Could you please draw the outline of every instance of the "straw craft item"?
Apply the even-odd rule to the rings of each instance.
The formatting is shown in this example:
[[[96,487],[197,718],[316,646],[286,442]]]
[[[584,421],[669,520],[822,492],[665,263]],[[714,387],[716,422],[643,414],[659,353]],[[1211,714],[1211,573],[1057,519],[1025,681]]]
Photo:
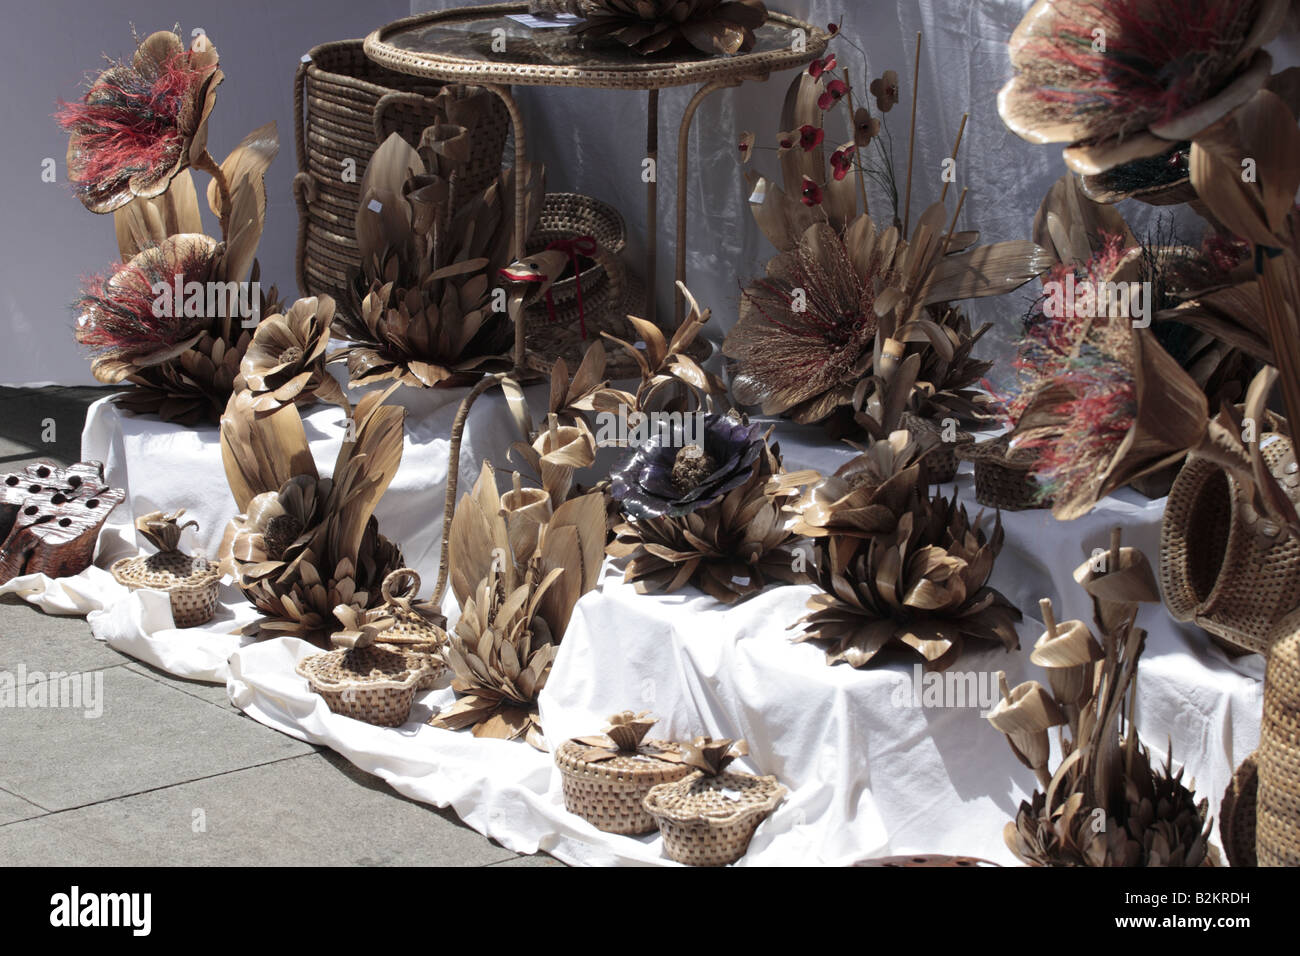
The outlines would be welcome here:
[[[375,636],[375,643],[397,649],[405,655],[409,665],[422,670],[423,674],[417,689],[421,691],[433,689],[447,668],[440,655],[447,641],[444,615],[431,603],[417,601],[421,580],[418,574],[411,568],[401,568],[389,573],[380,587],[385,606],[376,612],[393,619],[392,625]]]
[[[996,867],[1000,865],[981,858],[935,854],[919,854],[872,858],[855,863],[854,867],[881,868],[979,868]]]
[[[733,759],[748,752],[745,743],[699,737],[681,753],[683,763],[698,770],[678,781],[660,784],[651,789],[644,799],[645,810],[655,819],[662,834],[665,852],[674,861],[695,866],[723,866],[735,862],[743,856],[757,827],[783,799],[788,791],[772,776],[758,776],[724,771],[725,766]]]
[[[442,95],[446,85],[384,68],[366,57],[361,39],[328,42],[312,49],[297,70],[294,89],[296,150],[299,171],[294,180],[294,195],[300,212],[296,259],[298,285],[304,294],[328,294],[343,304],[349,303],[349,270],[360,266],[354,229],[362,176],[376,147],[394,132],[413,145],[418,144],[425,129],[440,123],[472,126],[468,157],[458,172],[462,196],[476,196],[499,174],[510,118],[500,99],[484,90],[458,88],[457,95]],[[343,177],[347,161],[355,163],[355,177]],[[472,109],[459,106],[473,99]]]
[[[561,244],[589,239],[612,256],[620,256],[626,245],[626,227],[623,217],[615,208],[595,198],[576,193],[546,193],[539,219],[528,239],[526,249],[528,255],[534,255]],[[580,290],[584,296],[595,291],[606,281],[602,265],[578,249],[582,268],[576,278],[571,267],[550,286],[551,301],[557,306],[576,300]],[[546,311],[543,303],[531,307],[530,312]]]
[[[1267,653],[1279,622],[1300,605],[1300,541],[1285,532],[1278,522],[1261,514],[1252,503],[1252,491],[1247,482],[1208,459],[1192,455],[1171,488],[1161,528],[1160,573],[1165,602],[1176,621],[1192,621],[1214,635],[1249,652]],[[1257,444],[1269,471],[1292,501],[1300,501],[1300,477],[1290,441],[1279,433],[1265,432]]]
[[[940,484],[954,481],[958,468],[957,448],[961,445],[971,445],[975,442],[974,434],[958,430],[953,441],[944,440],[942,427],[934,422],[910,412],[903,412],[898,425],[913,435],[926,450],[922,456],[925,461],[928,479],[931,483]]]
[[[217,607],[220,567],[200,553],[190,555],[178,550],[179,538],[185,528],[199,526],[194,520],[180,524],[184,509],[168,514],[157,511],[139,517],[135,524],[138,533],[157,549],[155,554],[120,559],[109,568],[116,581],[132,590],[143,588],[163,591],[168,594],[174,623],[177,628],[197,627],[211,620]]]
[[[1024,449],[1009,450],[1009,437],[1001,436],[989,441],[961,445],[953,450],[957,458],[974,463],[975,498],[982,505],[1011,511],[1050,507],[1051,501],[1042,496],[1040,486],[1031,473],[1037,462],[1037,455]]]
[[[566,809],[606,832],[635,835],[653,832],[657,825],[644,806],[644,798],[654,786],[680,780],[692,772],[691,767],[680,762],[680,746],[668,741],[642,739],[657,720],[644,712],[637,715],[629,711],[610,716],[609,726],[603,735],[569,739],[558,748],[555,760],[561,772]]]
[[[1221,801],[1219,835],[1230,865],[1234,867],[1257,867],[1256,834],[1258,780],[1258,767],[1257,754],[1252,754],[1244,760],[1234,773]]]
[[[424,674],[424,669],[412,666],[404,652],[388,647],[369,645],[312,655],[299,662],[295,671],[307,680],[313,692],[319,694],[332,712],[378,726],[400,726],[407,722],[415,694]]]
[[[1256,813],[1256,855],[1260,866],[1300,866],[1300,631],[1295,627],[1299,620],[1294,616],[1279,627],[1280,636],[1273,643],[1266,673],[1260,748],[1257,752],[1258,782]]]
[[[99,531],[109,514],[126,496],[122,490],[107,487],[104,483],[103,464],[93,461],[83,462],[64,469],[48,459],[28,464],[24,470],[0,476],[0,584],[22,575],[41,573],[53,578],[75,575],[86,569],[92,562]]]

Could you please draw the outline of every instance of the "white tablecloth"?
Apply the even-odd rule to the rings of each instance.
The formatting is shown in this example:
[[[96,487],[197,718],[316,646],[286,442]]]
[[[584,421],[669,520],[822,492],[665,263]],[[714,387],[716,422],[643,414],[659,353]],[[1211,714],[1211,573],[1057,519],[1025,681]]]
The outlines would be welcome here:
[[[812,587],[778,587],[728,609],[691,588],[672,596],[637,595],[609,561],[600,588],[580,600],[541,702],[543,723],[552,742],[597,731],[614,711],[650,709],[662,719],[657,735],[746,737],[752,751],[743,768],[778,775],[791,795],[757,833],[746,863],[843,863],[875,855],[928,852],[964,853],[1010,863],[1001,829],[1034,781],[980,714],[988,699],[929,706],[912,667],[899,663],[864,671],[826,665],[820,647],[792,643],[789,625],[802,615]],[[254,616],[234,588],[225,587],[218,619],[205,628],[175,631],[164,596],[150,592],[127,593],[96,567],[77,577],[54,581],[31,575],[4,586],[54,613],[89,613],[96,637],[183,678],[227,682],[232,701],[258,720],[296,737],[328,745],[410,797],[455,809],[466,822],[518,852],[545,850],[572,863],[665,863],[657,839],[608,836],[565,812],[551,759],[522,743],[483,740],[422,725],[428,715],[453,699],[449,688],[427,693],[404,729],[375,728],[330,713],[292,668],[311,646],[288,638],[252,645],[231,633]],[[1138,619],[1150,634],[1139,675],[1138,728],[1157,755],[1171,739],[1176,764],[1185,764],[1214,813],[1233,768],[1258,743],[1262,660],[1254,656],[1231,661],[1198,631],[1174,624],[1163,607],[1152,605]],[[1014,683],[1040,674],[1026,653],[1042,626],[1030,616],[1042,596],[1052,596],[1060,619],[1090,619],[1091,604],[1070,573],[1094,548],[1105,547],[1111,525],[1124,525],[1125,543],[1143,548],[1154,561],[1162,503],[1124,491],[1074,523],[1055,522],[1045,510],[1002,514],[1007,539],[991,582],[1027,613],[1019,653],[972,645],[953,671],[987,693],[999,668]],[[204,520],[209,542],[234,508],[224,484],[215,430],[179,430],[99,404],[88,419],[85,454],[103,454],[112,481],[127,486],[130,500],[114,518],[119,530],[135,512],[183,506]],[[424,576],[426,594],[435,577],[447,445],[443,439],[458,397],[448,394],[440,405],[410,419],[403,467],[379,510],[381,526],[398,540]],[[484,455],[503,467],[513,428],[499,393],[479,400],[467,431],[462,467],[472,477]],[[777,433],[789,468],[832,470],[854,452],[824,443],[816,432],[781,424]],[[319,408],[305,416],[318,463],[328,468],[342,432],[335,409]],[[126,548],[118,532],[101,541],[101,565]],[[962,500],[976,511],[969,475],[956,484]]]

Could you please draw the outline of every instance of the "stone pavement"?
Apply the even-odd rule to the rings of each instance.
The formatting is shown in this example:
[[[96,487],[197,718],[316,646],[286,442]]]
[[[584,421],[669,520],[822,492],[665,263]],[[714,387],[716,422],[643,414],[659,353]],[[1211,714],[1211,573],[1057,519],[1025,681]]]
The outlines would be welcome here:
[[[520,856],[461,824],[454,813],[408,800],[327,749],[310,746],[257,723],[229,705],[224,687],[179,680],[123,655],[94,640],[84,619],[48,615],[12,596],[0,596],[0,673],[68,671],[90,676],[80,707],[0,707],[0,865],[246,865],[560,865],[546,855]],[[106,392],[99,389],[0,389],[0,471],[42,456],[67,464],[77,459],[85,406]]]

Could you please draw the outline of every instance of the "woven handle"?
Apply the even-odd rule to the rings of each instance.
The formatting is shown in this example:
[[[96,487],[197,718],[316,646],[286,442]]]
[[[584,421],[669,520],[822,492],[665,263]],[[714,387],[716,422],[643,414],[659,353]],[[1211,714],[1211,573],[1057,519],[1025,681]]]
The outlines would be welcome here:
[[[399,568],[387,575],[381,585],[381,594],[386,604],[395,604],[404,601],[409,603],[418,597],[421,581],[419,574],[411,568]]]
[[[306,244],[308,215],[307,205],[311,198],[305,193],[314,192],[308,170],[308,160],[305,141],[305,120],[304,113],[305,81],[311,61],[300,61],[295,73],[294,86],[294,139],[298,172],[293,179],[293,191],[298,213],[298,224],[295,257],[296,279],[300,296],[309,296],[306,278]]]
[[[408,104],[414,107],[424,107],[430,102],[430,98],[418,93],[394,91],[381,96],[375,105],[372,122],[376,145],[382,145],[391,131],[386,131],[388,112],[399,104]]]

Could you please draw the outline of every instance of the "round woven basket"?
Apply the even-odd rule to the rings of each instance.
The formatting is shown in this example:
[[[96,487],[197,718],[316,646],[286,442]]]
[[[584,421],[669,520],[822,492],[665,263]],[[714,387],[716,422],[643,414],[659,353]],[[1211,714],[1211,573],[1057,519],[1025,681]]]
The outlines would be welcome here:
[[[951,482],[955,479],[958,467],[957,446],[974,443],[974,436],[969,432],[957,431],[955,441],[943,441],[943,428],[939,424],[910,412],[903,412],[899,425],[930,446],[924,457],[929,481],[936,484]]]
[[[150,555],[119,559],[110,566],[110,571],[118,582],[132,590],[140,588],[164,591],[168,594],[175,626],[182,629],[200,626],[213,619],[218,602],[218,582],[221,576],[220,568],[200,555],[187,555],[178,551],[162,551]]]
[[[590,237],[607,253],[619,257],[626,246],[626,226],[622,216],[613,206],[591,197],[574,193],[547,193],[538,222],[526,243],[527,255],[534,255],[548,248],[551,243]],[[551,286],[551,300],[556,307],[576,300],[580,280],[584,300],[604,285],[607,279],[603,265],[598,259],[591,258],[576,278],[570,269]],[[544,303],[539,307],[542,314],[546,312]]]
[[[1160,574],[1165,603],[1176,620],[1191,621],[1230,644],[1250,652],[1267,653],[1279,622],[1300,605],[1300,543],[1252,508],[1250,489],[1204,458],[1190,456],[1170,491],[1161,527]],[[1300,482],[1290,441],[1278,433],[1265,433],[1259,441],[1266,464],[1292,500],[1300,500]]]
[[[1279,628],[1280,633],[1272,645],[1267,666],[1260,743],[1256,756],[1258,777],[1255,829],[1258,866],[1300,866],[1300,617],[1299,613],[1289,617]]]
[[[959,445],[954,449],[956,458],[973,462],[976,501],[982,505],[1012,511],[1051,507],[1050,498],[1041,496],[1039,484],[1031,473],[1037,459],[1033,453],[1023,449],[1009,450],[1009,437],[1001,436],[993,440]]]
[[[405,654],[397,649],[372,645],[363,648],[331,651],[306,657],[296,667],[297,673],[307,679],[311,689],[322,697],[332,712],[378,726],[400,726],[407,722],[415,694],[423,674],[421,669],[412,667]]]
[[[298,284],[303,295],[331,294],[343,307],[348,301],[347,271],[359,265],[354,227],[359,185],[373,151],[394,131],[415,147],[426,127],[448,121],[444,110],[434,98],[445,84],[391,70],[371,61],[364,53],[362,39],[329,42],[313,48],[298,69],[294,82],[295,142],[299,172],[294,181],[294,193],[300,215],[296,259]],[[468,95],[482,94],[482,108],[471,138],[471,156],[459,173],[460,195],[468,197],[484,190],[499,173],[510,125],[509,114],[500,99],[486,90],[465,86]],[[328,205],[331,218],[323,236],[321,219],[308,214],[319,204]],[[345,182],[342,175],[347,160],[355,162],[355,182]]]
[[[674,861],[695,866],[723,866],[734,862],[743,856],[756,829],[788,792],[774,777],[725,772],[712,777],[696,771],[678,781],[656,785],[645,797],[644,808],[656,821],[662,834],[665,852]]]
[[[375,643],[393,648],[403,653],[409,666],[421,671],[422,675],[417,685],[417,691],[433,690],[447,669],[440,653],[448,638],[443,625],[445,621],[441,614],[430,606],[416,604],[421,582],[420,576],[411,568],[402,568],[393,571],[382,582],[381,591],[385,604],[384,614],[394,619],[394,624],[376,636]]]
[[[557,749],[555,760],[561,772],[565,806],[568,811],[582,817],[602,831],[619,834],[638,835],[655,831],[656,823],[644,807],[645,796],[657,785],[679,780],[694,771],[682,763],[660,759],[657,754],[681,752],[678,745],[669,741],[647,740],[634,752],[620,753],[608,759],[592,762],[582,759],[582,754],[591,748],[569,739]]]

